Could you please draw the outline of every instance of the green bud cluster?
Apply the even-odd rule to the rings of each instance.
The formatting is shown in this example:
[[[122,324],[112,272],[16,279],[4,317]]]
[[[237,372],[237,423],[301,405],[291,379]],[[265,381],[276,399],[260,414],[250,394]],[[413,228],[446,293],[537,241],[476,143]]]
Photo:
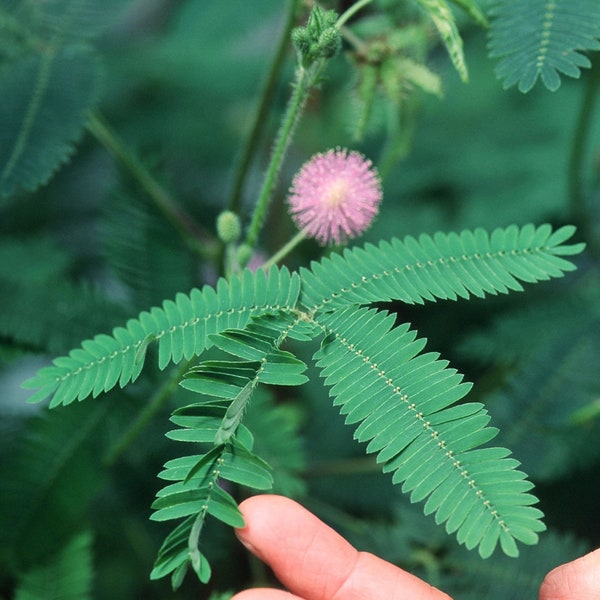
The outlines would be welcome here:
[[[305,27],[295,28],[292,32],[292,41],[297,52],[300,63],[304,68],[322,58],[330,58],[336,55],[341,47],[341,35],[339,29],[335,26],[339,15],[333,10],[324,10],[316,5],[312,10]]]

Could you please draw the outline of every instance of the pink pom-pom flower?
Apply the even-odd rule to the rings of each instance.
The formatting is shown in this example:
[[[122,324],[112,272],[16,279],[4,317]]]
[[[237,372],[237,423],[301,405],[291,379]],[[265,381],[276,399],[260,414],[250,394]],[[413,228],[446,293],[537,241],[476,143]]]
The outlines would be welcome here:
[[[333,243],[338,244],[361,234],[370,226],[378,211],[378,207],[382,197],[381,183],[376,170],[370,161],[358,152],[339,148],[314,155],[301,169],[294,178],[288,200],[290,214],[297,225],[307,237],[315,238],[320,244],[325,245]]]

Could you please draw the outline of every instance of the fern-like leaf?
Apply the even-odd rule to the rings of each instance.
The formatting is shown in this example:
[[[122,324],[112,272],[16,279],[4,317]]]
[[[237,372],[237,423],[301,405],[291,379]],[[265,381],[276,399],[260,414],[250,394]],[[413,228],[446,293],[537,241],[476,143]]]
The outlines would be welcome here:
[[[220,445],[204,455],[186,457],[168,462],[159,477],[171,481],[175,481],[158,492],[157,499],[152,506],[155,510],[150,519],[160,521],[185,517],[184,521],[166,538],[159,552],[151,577],[156,579],[172,573],[173,589],[178,588],[190,563],[201,582],[206,583],[210,579],[211,571],[209,563],[199,548],[199,538],[206,519],[211,515],[233,527],[243,527],[244,521],[235,501],[218,483],[218,479],[225,479],[225,475],[232,481],[262,478],[269,480],[268,472],[262,464],[256,464],[259,460],[242,446]],[[239,467],[235,462],[244,464]],[[240,453],[245,454],[239,460]]]
[[[85,284],[68,283],[68,271],[74,266],[64,251],[48,239],[11,238],[6,236],[0,243],[0,336],[4,343],[11,343],[13,348],[43,352],[58,355],[67,352],[83,339],[104,329],[111,324],[127,317],[128,313],[125,307],[109,300],[100,291]]]
[[[409,303],[421,303],[425,300],[467,298],[471,295],[482,297],[488,294],[506,293],[523,289],[518,280],[530,283],[562,276],[564,272],[574,270],[574,265],[560,256],[580,253],[584,244],[561,245],[574,234],[574,227],[564,226],[553,233],[550,225],[518,227],[514,225],[504,229],[495,229],[490,236],[484,229],[446,234],[438,232],[432,237],[423,233],[418,239],[408,236],[403,241],[399,239],[344,251],[343,256],[337,254],[311,265],[311,270],[302,269],[302,303],[313,311],[355,303],[364,304],[383,301],[400,300]]]
[[[214,344],[238,357],[251,360],[215,360],[205,361],[187,373],[181,386],[202,396],[206,400],[177,410],[171,420],[182,428],[167,433],[167,437],[175,440],[199,444],[210,449],[204,454],[190,456],[168,462],[160,477],[174,482],[159,492],[153,506],[156,511],[151,518],[155,520],[186,519],[168,536],[159,552],[152,578],[160,578],[172,572],[173,587],[178,588],[189,563],[203,582],[210,578],[210,565],[200,549],[200,535],[206,519],[210,515],[232,526],[243,527],[243,519],[235,501],[219,483],[232,482],[260,490],[271,489],[273,482],[269,466],[252,452],[254,440],[252,434],[241,422],[249,402],[258,384],[300,385],[308,379],[302,374],[307,366],[289,353],[280,350],[279,346],[287,335],[294,318],[287,314],[278,319],[264,315],[254,319],[245,330],[230,330],[211,336]]]
[[[34,285],[24,285],[0,281],[0,336],[18,347],[56,354],[67,352],[87,336],[93,334],[119,319],[124,319],[127,313],[124,307],[112,302],[99,291],[88,286],[72,284],[58,281]]]
[[[190,564],[200,580],[205,583],[210,579],[211,571],[208,561],[200,548],[200,538],[206,519],[211,516],[233,527],[240,527],[245,524],[234,499],[224,488],[231,482],[261,490],[269,490],[273,482],[269,466],[252,452],[253,438],[251,433],[237,421],[234,429],[222,444],[219,435],[228,419],[229,410],[227,401],[202,402],[178,409],[170,419],[181,428],[166,433],[173,440],[193,443],[201,448],[209,448],[205,453],[182,457],[167,462],[159,476],[170,483],[157,493],[157,498],[152,507],[155,511],[150,519],[158,521],[184,519],[167,537],[160,549],[150,578],[157,579],[171,574],[174,590],[179,587]],[[236,368],[232,365],[231,370],[237,378]],[[215,389],[207,378],[209,390]],[[242,382],[240,389],[248,387]],[[225,394],[221,386],[219,395]],[[237,396],[234,392],[226,396]]]
[[[72,535],[75,527],[79,527],[102,480],[99,467],[97,438],[95,434],[106,420],[111,408],[111,401],[77,406],[61,414],[54,411],[45,411],[27,424],[27,435],[4,447],[3,457],[0,463],[0,496],[2,503],[0,514],[0,547],[11,550],[2,559],[10,558],[13,568],[26,572],[43,563],[49,556],[58,554],[60,548]]]
[[[559,73],[578,78],[581,68],[590,68],[591,62],[581,51],[600,49],[600,4],[595,0],[498,0],[491,12],[490,42],[489,47],[491,57],[500,59],[496,71],[498,77],[503,80],[504,88],[508,88],[518,83],[518,88],[522,93],[531,90],[539,77],[549,90],[554,91],[559,88],[561,82]]]
[[[453,13],[445,0],[416,0],[426,12],[433,22],[446,48],[454,66],[462,80],[466,82],[468,79],[468,72],[464,55],[462,36],[461,38]]]
[[[274,480],[271,492],[297,498],[305,496],[307,487],[303,475],[307,467],[306,460],[306,451],[300,431],[303,415],[301,408],[293,403],[279,401],[276,395],[259,386],[244,416],[244,423],[256,438],[253,451],[266,461],[271,467]]]
[[[14,596],[15,600],[86,600],[92,598],[92,579],[93,575],[92,552],[92,537],[90,532],[84,532],[75,536],[57,555],[48,557],[47,562],[27,572],[21,577]]]
[[[546,339],[546,344],[535,344],[537,351],[534,355],[523,361],[520,368],[508,376],[506,381],[485,400],[496,418],[503,435],[503,441],[520,457],[527,472],[538,481],[556,480],[560,476],[564,477],[574,470],[593,463],[600,455],[600,449],[595,441],[600,433],[600,419],[579,423],[576,415],[597,400],[600,381],[597,358],[600,351],[599,321],[586,321],[584,313],[579,313],[580,323],[565,331],[558,325],[555,339]]]
[[[293,307],[299,295],[300,283],[298,276],[285,269],[272,268],[267,275],[262,269],[255,274],[248,271],[227,281],[220,279],[215,288],[206,286],[201,290],[195,289],[188,295],[178,294],[175,301],[166,300],[162,307],[142,312],[137,319],[130,319],[124,327],[114,328],[112,336],[101,334],[83,342],[81,348],[73,350],[66,356],[55,359],[53,365],[40,370],[37,375],[26,382],[23,386],[39,390],[29,399],[33,402],[52,396],[51,406],[66,404],[108,391],[117,385],[124,386],[138,377],[143,367],[147,346],[154,341],[158,341],[158,363],[161,370],[169,364],[191,359],[212,345],[211,335],[228,329],[244,327],[252,316]]]
[[[5,26],[8,31],[17,33],[22,45],[28,43],[30,47],[39,47],[41,40],[52,39],[66,43],[83,41],[97,35],[118,21],[124,8],[123,0],[109,0],[99,3],[95,0],[56,0],[40,3],[32,3],[27,0],[13,0],[0,6],[0,25]]]
[[[97,34],[109,24],[114,23],[123,5],[122,0],[109,0],[99,3],[94,0],[55,0],[51,2],[33,3],[21,0],[0,5],[0,59],[3,55],[10,59],[0,74],[0,88],[3,92],[0,107],[0,199],[17,193],[32,191],[46,183],[74,151],[75,144],[84,132],[88,112],[97,99],[100,74],[100,63],[95,51],[84,43],[85,39]]]
[[[128,189],[124,181],[104,204],[104,213],[100,228],[106,261],[109,267],[116,275],[130,298],[136,312],[161,303],[167,297],[174,297],[177,293],[190,287],[190,281],[194,281],[197,265],[184,243],[173,240],[172,227],[149,202],[145,194]]]
[[[349,424],[359,424],[353,437],[361,442],[368,442],[367,452],[377,453],[377,461],[383,464],[383,471],[393,473],[393,483],[400,483],[413,502],[425,500],[425,514],[435,513],[436,523],[445,523],[448,533],[456,532],[458,541],[470,549],[477,547],[484,558],[492,554],[499,540],[504,553],[513,556],[518,555],[517,540],[532,545],[544,527],[540,520],[542,513],[531,506],[538,500],[528,492],[533,486],[517,468],[518,463],[505,448],[479,448],[496,436],[497,430],[487,426],[490,418],[481,403],[458,403],[470,389],[459,374],[433,353],[419,354],[424,345],[407,326],[394,327],[394,316],[366,308],[351,307],[317,316],[326,337],[316,357],[326,383]]]
[[[0,87],[3,91],[0,106],[0,198],[22,191],[32,191],[48,181],[61,164],[67,161],[73,151],[74,144],[83,133],[88,111],[96,99],[99,73],[99,63],[95,53],[83,47],[68,47],[28,56],[16,61],[1,72]]]

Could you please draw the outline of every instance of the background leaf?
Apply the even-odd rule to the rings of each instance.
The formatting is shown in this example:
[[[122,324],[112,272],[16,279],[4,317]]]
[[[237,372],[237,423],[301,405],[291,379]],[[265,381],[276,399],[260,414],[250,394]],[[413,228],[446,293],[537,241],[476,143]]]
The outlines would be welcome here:
[[[490,43],[490,57],[501,59],[495,71],[506,89],[518,83],[518,89],[522,92],[530,92],[539,77],[549,90],[556,91],[561,83],[560,74],[578,78],[581,68],[589,68],[592,64],[583,51],[600,49],[600,7],[595,0],[530,0],[523,2],[512,0],[500,0],[495,3],[491,12]]]
[[[92,535],[87,531],[76,536],[62,548],[60,552],[53,556],[47,557],[45,563],[31,570],[22,576],[15,594],[15,600],[86,600],[92,598],[93,563],[92,550]]]
[[[445,0],[417,0],[432,20],[436,28],[461,79],[465,82],[468,80],[468,72],[464,55],[463,46],[463,41],[459,31],[453,14],[449,6]]]
[[[63,162],[68,160],[74,149],[74,145],[83,134],[87,112],[97,99],[100,64],[97,57],[89,48],[70,46],[62,49],[49,49],[44,53],[21,58],[0,71],[0,87],[3,91],[3,100],[0,106],[0,198],[24,191],[32,191],[49,180]]]
[[[34,417],[28,425],[25,436],[18,437],[18,444],[13,440],[13,450],[9,456],[5,449],[0,480],[0,490],[3,501],[3,509],[0,514],[0,565],[15,571],[28,571],[43,563],[50,556],[58,556],[60,546],[73,536],[73,530],[84,525],[89,514],[91,502],[103,481],[99,465],[97,448],[101,437],[97,435],[109,409],[108,403],[77,409],[66,414],[48,413]],[[6,555],[9,546],[13,550]]]

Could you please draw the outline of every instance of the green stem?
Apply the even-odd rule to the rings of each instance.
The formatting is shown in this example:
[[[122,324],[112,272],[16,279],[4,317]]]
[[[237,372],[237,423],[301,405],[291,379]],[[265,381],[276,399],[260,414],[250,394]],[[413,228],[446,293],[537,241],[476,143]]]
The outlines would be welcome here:
[[[289,102],[279,131],[275,143],[271,159],[252,218],[245,243],[251,248],[255,247],[283,161],[300,115],[308,97],[311,87],[317,79],[312,72],[317,69],[317,65],[312,65],[308,68],[298,67],[292,95]]]
[[[596,103],[598,90],[600,89],[600,64],[596,63],[589,74],[577,121],[569,160],[568,173],[568,184],[571,213],[571,218],[583,226],[586,222],[585,207],[585,196],[583,188],[583,174],[585,153],[591,129],[591,124]]]
[[[188,539],[188,548],[190,555],[192,555],[198,552],[199,539],[201,534],[206,517],[207,509],[203,507],[197,516],[190,531]]]
[[[232,190],[228,203],[229,211],[239,212],[241,201],[241,194],[251,161],[256,152],[257,147],[260,140],[260,134],[264,127],[267,116],[272,105],[274,93],[288,48],[290,33],[293,26],[299,0],[289,0],[287,18],[279,39],[275,55],[264,83],[260,95],[260,100],[256,110],[252,127],[246,140],[235,169],[235,176]]]
[[[343,26],[344,27],[340,27],[340,31],[344,39],[346,39],[354,48],[357,52],[363,55],[366,55],[368,51],[368,45],[360,38],[356,35],[347,27]]]
[[[125,145],[98,114],[90,113],[87,126],[90,132],[123,166],[138,183],[168,220],[180,234],[191,250],[202,256],[206,256],[212,248],[209,242],[210,236],[195,221],[172,197]]]
[[[339,18],[336,23],[336,27],[339,29],[355,14],[365,6],[369,4],[373,0],[360,0],[345,11]]]
[[[299,243],[306,239],[306,235],[304,231],[299,231],[299,232],[266,261],[260,268],[267,269],[273,265],[276,264],[292,251]]]
[[[372,473],[381,471],[381,467],[372,456],[365,456],[356,458],[342,459],[336,459],[321,463],[311,465],[302,475],[307,478],[324,477],[329,477],[337,475],[356,475]]]
[[[182,376],[189,368],[189,362],[184,362],[181,366],[174,370],[172,374],[151,398],[149,402],[113,447],[109,451],[105,457],[104,461],[106,466],[112,466],[150,423],[155,416],[163,407],[176,390]]]

